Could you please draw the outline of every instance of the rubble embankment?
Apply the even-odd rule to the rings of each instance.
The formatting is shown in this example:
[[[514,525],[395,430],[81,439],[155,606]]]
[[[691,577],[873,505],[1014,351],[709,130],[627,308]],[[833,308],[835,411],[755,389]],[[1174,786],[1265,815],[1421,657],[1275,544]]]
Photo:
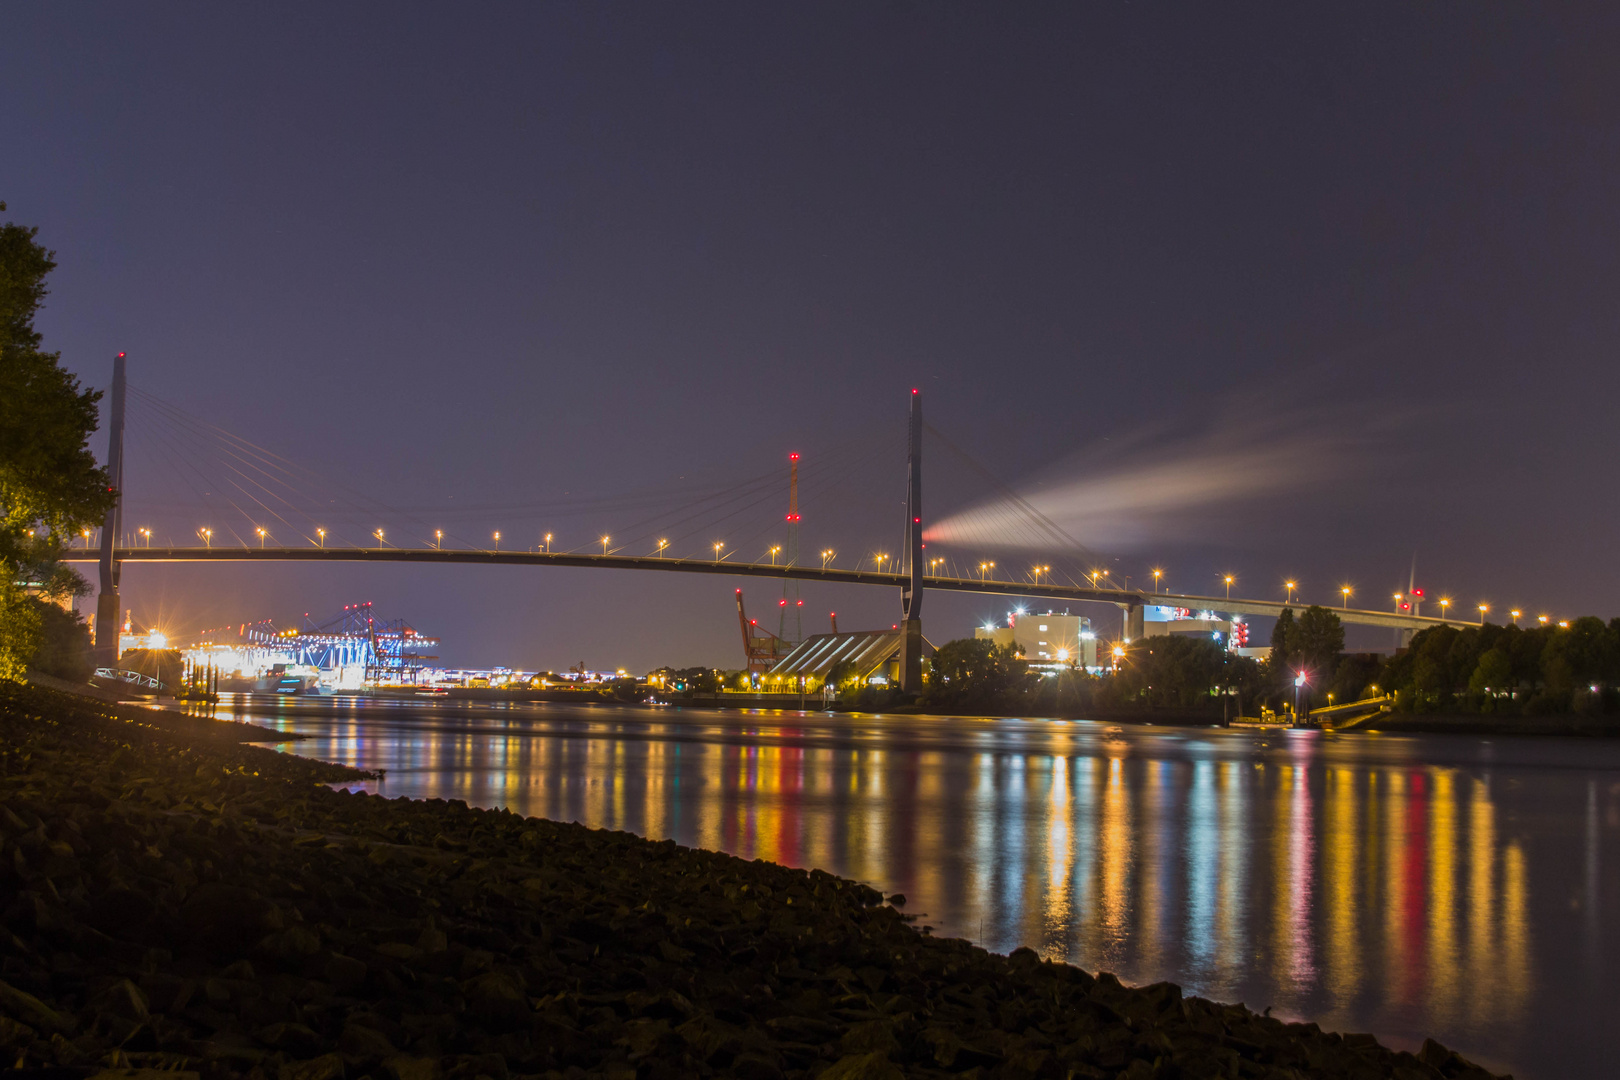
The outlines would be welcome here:
[[[141,1068],[219,1080],[504,1080],[519,1075],[649,1078],[703,1076],[880,1080],[899,1077],[1488,1077],[1487,1073],[1431,1041],[1418,1055],[1393,1052],[1366,1035],[1337,1035],[1188,996],[1170,983],[1136,988],[1019,950],[1007,958],[917,929],[899,909],[904,900],[828,875],[443,801],[395,801],[331,788],[355,771],[244,744],[240,727],[0,684],[0,1047],[7,1063],[57,1078]]]

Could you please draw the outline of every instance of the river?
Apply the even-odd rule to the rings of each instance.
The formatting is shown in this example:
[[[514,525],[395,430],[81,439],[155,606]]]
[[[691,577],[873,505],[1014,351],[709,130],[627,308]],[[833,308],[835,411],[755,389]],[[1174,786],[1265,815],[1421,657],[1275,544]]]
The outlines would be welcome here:
[[[837,873],[895,893],[937,933],[968,938],[1001,953],[1026,944],[1046,956],[1142,984],[1168,978],[1194,993],[1345,1031],[1369,1031],[1411,1050],[1428,1034],[1484,1064],[1530,1078],[1620,1075],[1620,964],[1620,745],[1603,741],[1254,731],[1049,721],[570,705],[262,698],[226,700],[217,713],[313,736],[282,750],[387,772],[371,789],[389,796],[449,798]]]

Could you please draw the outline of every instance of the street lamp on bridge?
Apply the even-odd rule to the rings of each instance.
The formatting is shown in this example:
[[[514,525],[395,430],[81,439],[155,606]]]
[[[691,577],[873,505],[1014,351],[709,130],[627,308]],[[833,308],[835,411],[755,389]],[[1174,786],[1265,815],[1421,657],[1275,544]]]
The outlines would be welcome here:
[[[1348,601],[1353,592],[1353,588],[1348,585],[1341,586],[1341,592],[1343,599],[1343,606],[1344,610],[1348,610]]]
[[[205,547],[211,547],[212,529],[205,527],[198,529],[198,537],[203,540]]]
[[[318,547],[324,548],[325,529],[317,527],[316,531],[318,540]]]
[[[1291,606],[1292,602],[1292,593],[1297,589],[1297,583],[1291,580],[1284,583],[1287,591],[1287,598],[1286,602]]]
[[[1516,609],[1510,611],[1510,619],[1515,626],[1516,622],[1521,615],[1521,611]]]
[[[1160,580],[1163,574],[1162,569],[1156,568],[1152,570],[1152,575],[1154,579],[1154,590],[1156,594],[1159,590]]]
[[[442,549],[442,540],[443,534],[442,530],[435,529],[435,549]]]
[[[1477,606],[1480,613],[1480,622],[1483,626],[1489,609],[1489,605],[1483,603]]]
[[[995,564],[993,561],[980,562],[979,566],[981,577],[981,582],[985,580],[988,572],[994,568]]]
[[[498,552],[501,535],[499,531],[494,531],[492,534],[492,538],[494,547],[494,551]]]
[[[543,540],[545,547],[545,552],[549,554],[553,536],[550,532],[544,534]]]
[[[385,529],[379,528],[373,534],[378,540],[378,550],[381,550],[385,545]]]
[[[769,548],[770,561],[772,566],[776,565],[776,558],[781,549],[780,545],[774,545]]]
[[[830,561],[834,558],[836,553],[833,549],[824,549],[821,553],[822,567],[823,571],[827,568]]]
[[[720,561],[722,557],[721,554],[725,546],[724,541],[714,543],[713,548],[715,552],[715,561]]]
[[[1230,598],[1230,589],[1235,580],[1233,575],[1228,574],[1223,577],[1226,592],[1225,595],[1228,601]]]
[[[257,527],[256,532],[261,542],[261,549],[265,548],[265,543],[267,532],[263,527]]]
[[[664,557],[669,541],[665,538],[660,538],[657,547],[657,552],[660,557]]]

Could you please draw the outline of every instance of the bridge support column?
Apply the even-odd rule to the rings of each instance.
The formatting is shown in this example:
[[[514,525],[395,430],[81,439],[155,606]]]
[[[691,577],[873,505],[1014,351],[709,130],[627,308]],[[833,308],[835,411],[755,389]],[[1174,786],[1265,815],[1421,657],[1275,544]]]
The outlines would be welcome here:
[[[98,667],[117,668],[120,627],[119,564],[116,555],[116,546],[121,525],[122,464],[122,447],[125,407],[125,353],[119,353],[115,358],[108,423],[109,435],[108,476],[115,493],[115,502],[108,510],[103,524],[99,561],[99,590],[94,635],[94,651]]]
[[[901,625],[902,637],[899,661],[899,673],[902,692],[920,692],[922,688],[922,673],[921,664],[923,653],[923,639],[920,619],[915,618],[904,620]]]
[[[908,474],[906,539],[908,572],[902,586],[902,624],[903,634],[899,667],[900,687],[903,693],[921,693],[922,687],[921,665],[923,642],[920,617],[923,587],[923,549],[921,519],[921,467],[922,421],[920,394],[914,389],[911,396],[908,438]]]
[[[1140,605],[1120,605],[1123,618],[1122,635],[1125,640],[1131,642],[1137,641],[1145,636],[1145,608]]]

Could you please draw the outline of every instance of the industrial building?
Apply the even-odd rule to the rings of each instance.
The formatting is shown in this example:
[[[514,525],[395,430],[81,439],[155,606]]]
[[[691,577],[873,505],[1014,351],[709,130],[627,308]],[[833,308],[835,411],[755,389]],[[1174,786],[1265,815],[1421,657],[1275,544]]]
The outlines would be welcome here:
[[[834,669],[844,665],[838,676],[840,682],[872,683],[893,685],[899,682],[898,662],[904,633],[898,629],[876,631],[833,633],[813,635],[794,647],[762,676],[758,688],[766,691],[782,688],[801,689],[799,680],[803,680],[802,690],[816,691],[822,686]],[[935,649],[924,640],[924,656],[932,656]]]
[[[1013,646],[1022,654],[1033,670],[1055,670],[1075,664],[1089,669],[1096,668],[1096,638],[1088,618],[1067,613],[1032,613],[1019,611],[1008,614],[1006,627],[989,625],[975,628],[975,638]]]

